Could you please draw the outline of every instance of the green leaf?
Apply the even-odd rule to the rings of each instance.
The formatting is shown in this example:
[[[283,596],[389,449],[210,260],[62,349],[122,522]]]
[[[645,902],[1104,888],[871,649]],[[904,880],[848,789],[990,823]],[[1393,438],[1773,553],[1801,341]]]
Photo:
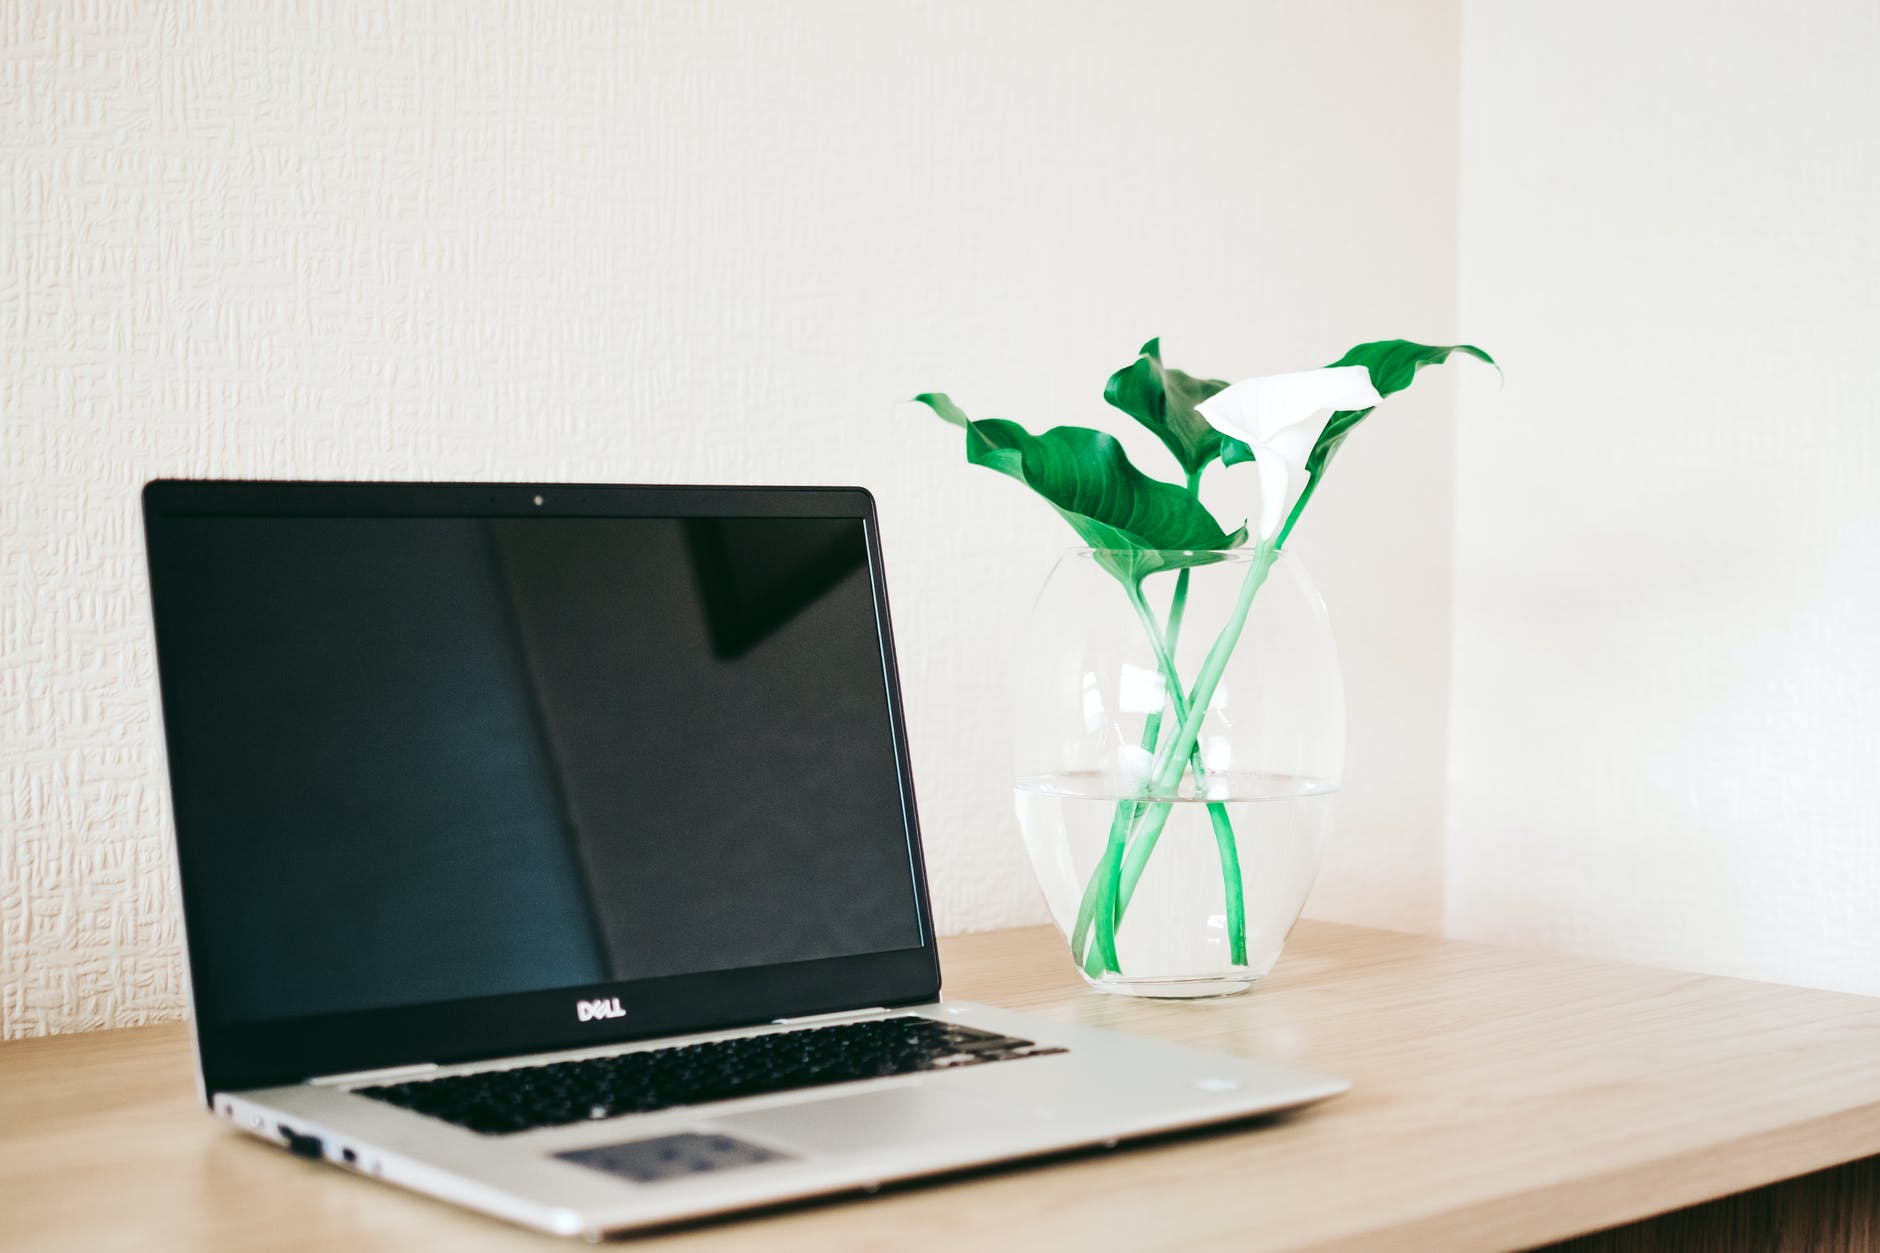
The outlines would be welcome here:
[[[1363,365],[1369,371],[1373,386],[1382,397],[1407,389],[1422,366],[1443,363],[1453,353],[1461,352],[1500,369],[1489,355],[1473,345],[1431,346],[1403,340],[1384,340],[1360,344],[1347,351],[1332,367]],[[1306,468],[1315,478],[1342,444],[1348,433],[1374,410],[1375,406],[1361,410],[1336,412],[1326,424],[1306,462]],[[1228,437],[1223,440],[1221,455],[1224,466],[1255,460],[1252,449],[1242,442]]]
[[[1191,550],[1198,555],[1193,561],[1172,554],[1166,559],[1134,555],[1112,572],[1138,578],[1154,569],[1212,560],[1200,554],[1239,545],[1246,540],[1245,527],[1227,534],[1205,507],[1180,487],[1149,477],[1134,466],[1115,437],[1091,428],[1060,426],[1034,436],[1017,423],[1001,419],[970,419],[947,395],[930,392],[914,398],[966,432],[968,460],[1020,480],[1050,502],[1090,547],[1102,550]]]
[[[1190,477],[1197,475],[1209,462],[1220,456],[1224,437],[1196,412],[1195,406],[1228,385],[1220,380],[1198,379],[1162,364],[1158,337],[1143,345],[1137,361],[1113,374],[1105,385],[1104,400],[1139,421],[1164,443]]]
[[[1422,366],[1443,363],[1452,353],[1462,352],[1493,366],[1497,365],[1486,352],[1472,345],[1430,346],[1403,340],[1385,340],[1360,344],[1347,351],[1333,366],[1364,365],[1370,373],[1373,385],[1382,397],[1407,389],[1411,384],[1415,374]]]

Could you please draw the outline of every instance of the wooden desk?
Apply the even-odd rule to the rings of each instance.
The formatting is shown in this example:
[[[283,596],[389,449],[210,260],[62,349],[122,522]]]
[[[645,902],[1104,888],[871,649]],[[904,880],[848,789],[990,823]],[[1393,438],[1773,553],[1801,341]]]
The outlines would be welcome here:
[[[1004,1171],[654,1237],[642,1248],[812,1250],[835,1248],[1064,1249],[1187,1246],[1257,1250],[1339,1249],[1474,1250],[1523,1249],[1880,1154],[1880,1000],[1569,959],[1329,924],[1303,923],[1272,979],[1248,997],[1172,1005],[1097,995],[1076,983],[1054,933],[1041,929],[956,938],[942,949],[948,994],[1323,1069],[1355,1079],[1354,1092],[1274,1125]],[[0,1246],[81,1249],[547,1249],[571,1247],[309,1162],[236,1134],[195,1104],[186,1030],[174,1025],[11,1043],[0,1048]],[[1776,1214],[1797,1248],[1880,1249],[1873,1162],[1825,1177],[1648,1225],[1657,1247],[1774,1249]],[[1622,1235],[1599,1238],[1604,1247],[1632,1247]]]

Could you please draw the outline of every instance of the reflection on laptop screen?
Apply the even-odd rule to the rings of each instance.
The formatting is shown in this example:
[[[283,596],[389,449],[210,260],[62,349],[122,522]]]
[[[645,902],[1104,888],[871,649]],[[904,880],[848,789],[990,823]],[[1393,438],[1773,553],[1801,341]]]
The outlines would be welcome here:
[[[865,534],[860,518],[212,517],[174,518],[157,562],[167,590],[160,627],[201,1012],[220,1024],[378,1008],[913,948],[922,940]]]

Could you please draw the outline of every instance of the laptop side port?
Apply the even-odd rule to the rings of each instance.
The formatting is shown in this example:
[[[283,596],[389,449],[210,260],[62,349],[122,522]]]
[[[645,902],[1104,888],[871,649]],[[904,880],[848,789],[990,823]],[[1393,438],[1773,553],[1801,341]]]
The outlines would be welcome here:
[[[286,1124],[277,1124],[277,1131],[283,1142],[290,1152],[301,1157],[317,1160],[323,1158],[323,1140],[318,1136],[298,1133]]]

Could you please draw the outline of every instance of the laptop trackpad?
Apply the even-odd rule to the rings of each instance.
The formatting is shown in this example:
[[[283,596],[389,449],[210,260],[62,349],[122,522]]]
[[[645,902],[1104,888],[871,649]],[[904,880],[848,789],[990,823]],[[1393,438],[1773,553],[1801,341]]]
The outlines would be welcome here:
[[[788,1147],[828,1153],[870,1149],[885,1144],[920,1143],[961,1136],[983,1135],[988,1128],[1031,1125],[1048,1120],[1045,1115],[1019,1106],[979,1098],[953,1088],[945,1092],[917,1083],[899,1087],[760,1110],[714,1121],[714,1126]]]

